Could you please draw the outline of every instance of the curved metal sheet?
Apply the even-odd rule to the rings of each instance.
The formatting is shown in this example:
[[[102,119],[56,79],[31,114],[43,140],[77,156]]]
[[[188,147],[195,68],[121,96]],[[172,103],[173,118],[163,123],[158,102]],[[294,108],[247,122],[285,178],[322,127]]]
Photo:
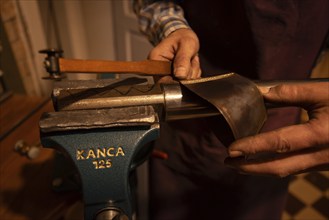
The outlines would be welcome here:
[[[193,80],[184,80],[180,83],[194,93],[206,100],[217,108],[225,118],[231,129],[235,138],[238,139],[247,136],[253,135],[259,132],[267,117],[266,110],[262,96],[255,83],[248,79],[234,73],[229,73],[227,74]]]

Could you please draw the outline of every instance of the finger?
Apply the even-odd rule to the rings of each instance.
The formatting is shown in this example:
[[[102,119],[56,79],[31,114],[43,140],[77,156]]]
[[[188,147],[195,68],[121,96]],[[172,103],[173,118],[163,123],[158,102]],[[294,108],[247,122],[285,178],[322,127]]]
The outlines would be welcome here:
[[[151,60],[169,61],[172,61],[174,58],[174,52],[173,54],[171,43],[167,41],[164,41],[152,49],[148,55],[148,59]]]
[[[296,174],[308,171],[317,168],[323,170],[324,168],[329,169],[329,150],[328,146],[324,147],[314,148],[310,150],[309,149],[296,153],[292,153],[285,155],[278,155],[274,158],[267,160],[247,160],[241,157],[237,158],[226,158],[224,162],[228,166],[238,170],[242,173],[257,175],[267,175],[279,177],[284,177],[292,174]]]
[[[323,101],[326,102],[329,98],[329,82],[316,82],[312,83],[288,84],[283,84],[273,87],[266,91],[266,89],[261,91],[267,100],[273,102],[277,102],[289,104],[296,104],[300,106],[304,106],[310,104],[318,103]]]
[[[166,76],[162,77],[155,81],[158,83],[165,84],[177,82],[178,81],[176,81],[171,77],[173,76]]]
[[[263,133],[253,136],[234,141],[228,149],[229,157],[236,157],[244,155],[253,155],[258,153],[267,152],[285,153],[302,149],[307,148],[311,146],[321,145],[329,141],[326,132],[329,130],[328,125],[325,121],[322,126],[321,121],[315,120],[317,121],[310,121],[309,123],[291,126],[286,127],[269,132]]]
[[[168,47],[170,47],[170,45],[164,42],[163,42],[159,44],[159,45],[152,49],[148,55],[148,59],[151,60],[169,61],[173,61],[172,60],[174,56],[173,54]],[[172,77],[170,76],[163,77],[157,76],[153,76],[155,83],[167,83],[172,80]]]
[[[192,74],[190,78],[193,79],[197,79],[201,77],[201,71],[200,67],[199,56],[197,55],[192,59],[191,64]]]
[[[191,68],[190,66],[189,57],[183,56],[177,56],[174,63],[174,74],[176,78],[181,79],[188,79],[191,70],[189,69]]]
[[[192,76],[191,61],[197,52],[197,48],[193,47],[193,42],[187,41],[185,42],[180,44],[177,51],[176,56],[175,56],[173,65],[174,69],[174,75],[179,79],[187,79]]]

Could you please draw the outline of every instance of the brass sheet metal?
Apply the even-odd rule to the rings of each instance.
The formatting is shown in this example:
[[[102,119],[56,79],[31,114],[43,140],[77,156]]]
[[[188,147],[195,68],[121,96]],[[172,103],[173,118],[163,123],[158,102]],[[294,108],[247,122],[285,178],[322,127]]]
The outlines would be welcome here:
[[[185,80],[181,81],[181,84],[216,107],[221,113],[229,125],[236,140],[237,139],[258,133],[262,127],[267,117],[265,105],[262,96],[255,83],[246,78],[234,73],[229,73],[227,74],[193,80]]]

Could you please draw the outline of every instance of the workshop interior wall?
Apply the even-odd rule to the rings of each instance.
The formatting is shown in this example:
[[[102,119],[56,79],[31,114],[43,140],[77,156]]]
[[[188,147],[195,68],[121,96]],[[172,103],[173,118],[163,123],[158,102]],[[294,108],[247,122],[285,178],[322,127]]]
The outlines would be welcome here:
[[[44,22],[44,26],[47,26],[47,39],[49,47],[63,48],[65,58],[84,59],[96,59],[115,60],[114,37],[112,9],[112,1],[80,1],[52,1],[52,8],[49,7],[49,2],[45,1],[45,2],[40,1],[39,3]],[[89,79],[96,78],[97,75],[93,74],[75,74],[73,75],[68,75],[68,79]],[[56,22],[57,26],[55,29],[53,22]],[[56,31],[59,39],[56,39]]]
[[[3,51],[3,56],[9,55],[12,52],[19,74],[25,92],[29,95],[44,95],[49,93],[49,82],[42,82],[41,75],[42,77],[42,65],[41,56],[38,56],[37,48],[44,47],[43,32],[38,12],[37,1],[22,1],[0,0],[1,15],[1,19],[3,26],[3,30],[10,46],[11,51]],[[5,76],[12,73],[4,73]],[[14,87],[18,87],[21,85],[15,85]],[[15,79],[10,81],[15,82]],[[10,76],[13,77],[14,73]],[[3,59],[6,60],[7,57]]]
[[[21,94],[25,94],[26,92],[23,83],[19,74],[19,72],[13,53],[11,49],[11,46],[8,40],[7,34],[5,33],[3,23],[1,19],[0,24],[0,70],[2,73],[0,77],[4,78],[3,79],[4,87],[1,93],[2,96],[3,92],[11,91],[15,91],[15,93]]]
[[[112,9],[112,1],[88,1],[78,0],[76,1],[52,1],[50,6],[49,1],[39,1],[40,12],[44,21],[43,24],[47,31],[46,35],[48,47],[60,48],[64,50],[64,58],[85,59],[94,59],[115,60],[116,54],[114,47],[114,37]],[[94,74],[75,74],[68,76],[68,79],[90,79],[98,77]]]
[[[18,88],[22,87],[19,83],[23,84],[23,90],[12,89],[15,93],[24,92],[29,95],[36,95],[40,96],[49,95],[52,88],[52,83],[41,79],[47,75],[43,67],[44,55],[38,53],[39,50],[49,48],[62,48],[64,51],[64,57],[68,58],[85,59],[105,59],[116,60],[115,43],[113,25],[113,1],[85,1],[81,0],[73,1],[45,1],[31,0],[27,1],[23,0],[14,1],[10,0],[1,0],[1,19],[3,26],[2,35],[8,37],[8,43],[10,47],[5,47],[2,57],[7,56],[0,61],[10,64],[5,60],[9,57],[11,50],[19,73],[17,74],[11,74],[10,77],[11,88]],[[73,76],[69,76],[68,79],[85,79],[96,78],[96,74],[76,74]],[[53,27],[56,20],[57,28]],[[7,48],[12,49],[7,52]]]

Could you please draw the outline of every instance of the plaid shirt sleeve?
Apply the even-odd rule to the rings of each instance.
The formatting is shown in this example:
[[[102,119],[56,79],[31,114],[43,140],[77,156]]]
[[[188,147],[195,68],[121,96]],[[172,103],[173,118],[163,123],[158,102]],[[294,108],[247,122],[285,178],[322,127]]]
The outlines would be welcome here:
[[[174,0],[140,0],[133,0],[133,8],[138,18],[139,23],[139,27],[142,33],[145,34],[153,45],[157,45],[160,41],[166,37],[175,30],[183,28],[189,28],[188,24],[184,17],[184,13],[182,8],[176,4]]]

